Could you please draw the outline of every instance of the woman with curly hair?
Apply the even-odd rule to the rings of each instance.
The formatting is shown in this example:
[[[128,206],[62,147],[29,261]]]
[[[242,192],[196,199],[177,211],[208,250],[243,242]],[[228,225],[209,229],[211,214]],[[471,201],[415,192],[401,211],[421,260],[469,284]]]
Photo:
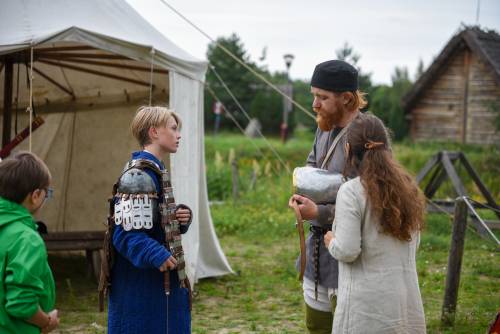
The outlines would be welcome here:
[[[388,133],[381,120],[370,114],[354,119],[349,128],[347,134],[347,167],[357,169],[359,176],[344,183],[338,191],[333,230],[325,235],[324,241],[331,255],[339,261],[339,287],[333,327],[333,333],[425,333],[426,329],[423,307],[418,282],[415,257],[421,231],[424,225],[425,198],[414,180],[394,158],[391,151]]]

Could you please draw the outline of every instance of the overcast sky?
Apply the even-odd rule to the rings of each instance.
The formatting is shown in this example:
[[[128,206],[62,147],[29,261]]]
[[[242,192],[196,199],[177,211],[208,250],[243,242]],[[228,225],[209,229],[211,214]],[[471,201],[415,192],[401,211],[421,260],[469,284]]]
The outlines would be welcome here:
[[[212,37],[227,36],[234,32],[239,35],[252,60],[272,71],[285,69],[283,55],[288,52],[295,56],[290,73],[293,79],[309,79],[315,65],[322,61],[335,58],[335,53],[347,40],[361,56],[359,64],[364,72],[370,72],[374,83],[389,83],[395,66],[406,66],[413,77],[420,58],[427,66],[464,22],[468,25],[475,24],[478,0],[398,0],[364,1],[276,0],[165,0],[191,20]],[[206,52],[209,41],[158,0],[127,0],[143,17],[175,43],[192,55],[201,59],[206,59]],[[479,24],[483,27],[500,31],[500,0],[480,0]],[[267,58],[263,61],[258,61],[267,46]]]

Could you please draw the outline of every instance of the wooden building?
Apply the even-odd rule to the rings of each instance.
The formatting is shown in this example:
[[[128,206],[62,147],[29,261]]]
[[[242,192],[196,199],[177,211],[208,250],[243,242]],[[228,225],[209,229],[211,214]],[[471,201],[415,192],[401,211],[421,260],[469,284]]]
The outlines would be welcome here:
[[[494,31],[486,31],[476,27],[466,27],[451,39],[434,61],[403,98],[403,107],[410,121],[410,134],[412,139],[419,141],[427,140],[450,141],[465,143],[488,144],[500,144],[500,133],[497,129],[496,124],[500,118],[500,35]]]

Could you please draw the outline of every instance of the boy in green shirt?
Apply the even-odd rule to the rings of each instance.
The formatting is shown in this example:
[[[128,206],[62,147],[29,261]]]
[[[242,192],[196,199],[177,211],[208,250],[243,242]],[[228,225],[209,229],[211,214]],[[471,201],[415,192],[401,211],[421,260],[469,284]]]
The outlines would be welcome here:
[[[55,283],[47,259],[47,252],[43,241],[38,233],[32,215],[42,207],[46,198],[50,197],[51,193],[50,185],[51,177],[49,170],[42,160],[33,154],[26,152],[20,152],[0,163],[0,333],[21,333],[26,334],[37,333],[47,333],[55,329],[59,325],[58,311],[54,310],[55,298]]]

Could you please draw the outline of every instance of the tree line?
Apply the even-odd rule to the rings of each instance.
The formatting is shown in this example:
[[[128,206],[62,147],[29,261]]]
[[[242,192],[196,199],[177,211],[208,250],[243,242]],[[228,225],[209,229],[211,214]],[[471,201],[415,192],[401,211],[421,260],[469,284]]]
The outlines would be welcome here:
[[[270,72],[265,65],[260,65],[251,59],[240,38],[235,33],[227,37],[219,37],[216,42],[209,44],[207,52],[207,59],[251,117],[259,120],[262,126],[262,132],[269,134],[278,134],[282,120],[283,104],[283,98],[224,52],[216,44],[217,42],[229,50],[241,60],[279,87],[283,87],[288,81],[287,75],[285,71]],[[376,85],[372,83],[371,74],[364,71],[359,65],[360,55],[354,51],[353,47],[346,42],[343,46],[335,51],[335,58],[347,61],[358,68],[359,74],[360,90],[366,93],[368,104],[367,109],[382,119],[387,126],[392,130],[394,139],[399,140],[404,139],[408,134],[408,122],[401,104],[401,99],[408,91],[413,83],[406,67],[395,67],[391,77],[391,84]],[[205,91],[205,126],[207,130],[213,128],[215,115],[213,111],[215,99],[211,92],[212,90],[217,97],[238,121],[244,126],[249,122],[218,78],[214,70],[209,70],[205,79],[211,90]],[[309,81],[301,80],[292,80],[294,100],[311,111],[312,98]],[[289,119],[289,128],[292,132],[297,125],[313,128],[317,127],[315,121],[294,106]],[[229,117],[221,117],[221,130],[238,130]],[[416,73],[417,78],[423,73],[424,67],[421,60]],[[259,61],[265,61],[265,48]]]

